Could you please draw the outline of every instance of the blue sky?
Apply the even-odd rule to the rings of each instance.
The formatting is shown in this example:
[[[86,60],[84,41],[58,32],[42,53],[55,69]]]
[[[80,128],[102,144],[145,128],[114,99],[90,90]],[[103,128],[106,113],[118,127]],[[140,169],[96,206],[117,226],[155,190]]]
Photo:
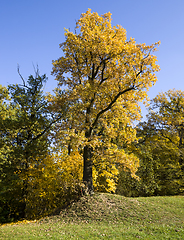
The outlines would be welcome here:
[[[57,83],[51,75],[52,65],[52,61],[60,57],[62,53],[58,45],[65,40],[64,35],[64,28],[74,29],[76,20],[80,18],[81,13],[86,12],[89,7],[94,12],[98,12],[100,15],[109,11],[112,13],[113,25],[122,25],[127,31],[127,36],[135,38],[138,43],[143,43],[150,44],[160,40],[161,44],[156,54],[161,70],[157,75],[158,81],[155,86],[150,89],[149,96],[151,98],[155,97],[159,92],[168,90],[174,88],[184,90],[184,0],[76,0],[70,0],[66,1],[58,0],[0,0],[0,84],[5,85],[22,82],[17,72],[17,64],[20,64],[20,71],[25,79],[30,75],[34,73],[33,66],[38,64],[41,74],[46,73],[49,80],[44,90],[49,91],[55,88]],[[144,108],[142,113],[145,114]]]

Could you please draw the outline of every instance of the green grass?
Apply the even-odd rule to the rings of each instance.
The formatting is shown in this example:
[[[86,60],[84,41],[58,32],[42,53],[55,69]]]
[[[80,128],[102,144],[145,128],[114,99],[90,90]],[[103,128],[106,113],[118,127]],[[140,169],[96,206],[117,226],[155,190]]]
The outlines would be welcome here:
[[[170,240],[184,239],[184,196],[161,197],[137,198],[127,198],[117,195],[96,193],[94,196],[85,196],[79,201],[74,203],[59,214],[54,216],[45,218],[37,221],[24,222],[16,224],[7,224],[0,226],[0,240],[11,239],[27,239],[31,240],[40,239],[75,239],[73,240],[82,239],[147,239],[172,239]]]

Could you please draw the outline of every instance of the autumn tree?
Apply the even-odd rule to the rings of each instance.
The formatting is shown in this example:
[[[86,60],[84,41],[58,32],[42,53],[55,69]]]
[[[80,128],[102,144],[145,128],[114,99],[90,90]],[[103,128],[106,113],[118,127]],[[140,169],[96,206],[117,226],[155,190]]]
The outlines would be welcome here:
[[[184,151],[183,136],[184,127],[183,129],[184,115],[184,92],[180,90],[176,90],[172,89],[164,93],[160,93],[152,100],[149,108],[149,112],[147,116],[147,122],[140,123],[137,127],[137,136],[139,140],[137,143],[132,145],[133,152],[137,155],[140,160],[140,165],[137,174],[140,178],[139,182],[132,179],[129,174],[122,171],[120,178],[118,189],[118,192],[126,195],[129,194],[132,196],[169,195],[173,195],[183,193],[184,189],[184,171],[183,167]]]
[[[161,137],[170,143],[171,143],[174,148],[177,149],[178,154],[180,155],[179,159],[179,163],[181,167],[181,168],[184,172],[184,151],[183,153],[184,147],[184,92],[180,90],[177,90],[173,89],[173,90],[166,91],[168,92],[158,94],[153,100],[151,105],[150,110],[149,118],[151,123],[155,125],[155,128]]]
[[[162,163],[159,168],[160,172],[159,171],[160,180],[162,183],[162,189],[167,188],[161,192],[169,193],[169,188],[171,193],[174,192],[179,193],[183,192],[184,186],[183,178],[184,170],[184,107],[184,91],[172,89],[164,93],[159,93],[152,101],[149,111],[148,118],[148,122],[150,126],[154,126],[154,130],[156,134],[158,140],[157,144],[155,141],[155,146],[157,146],[157,154],[159,151],[159,158]]]
[[[126,167],[130,169],[132,174],[135,174],[138,164],[137,159],[118,147],[112,140],[117,137],[117,132],[120,131],[124,142],[128,144],[134,139],[135,133],[131,126],[134,120],[139,119],[140,115],[139,102],[146,98],[146,92],[157,80],[155,74],[159,69],[156,57],[153,53],[160,42],[148,46],[145,44],[137,44],[133,38],[127,39],[126,34],[126,30],[119,25],[115,26],[111,26],[111,14],[107,13],[100,16],[89,9],[86,13],[82,14],[80,18],[77,22],[75,32],[66,29],[65,34],[66,40],[60,46],[63,52],[63,56],[53,62],[53,72],[59,85],[55,92],[55,96],[50,99],[56,111],[62,106],[63,102],[67,103],[69,107],[65,119],[57,126],[60,131],[60,136],[57,132],[58,139],[62,140],[65,145],[69,145],[71,150],[73,148],[78,149],[83,158],[83,180],[87,187],[89,192],[93,193],[93,186],[92,173],[94,158],[100,161],[102,156],[106,156],[104,160],[109,161],[111,165],[116,163],[116,166],[121,163]],[[121,130],[118,126],[122,123]]]

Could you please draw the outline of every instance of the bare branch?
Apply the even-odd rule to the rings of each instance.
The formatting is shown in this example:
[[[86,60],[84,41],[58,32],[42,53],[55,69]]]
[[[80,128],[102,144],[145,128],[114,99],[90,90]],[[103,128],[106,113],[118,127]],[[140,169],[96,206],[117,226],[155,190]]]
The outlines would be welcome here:
[[[36,68],[35,67],[33,63],[32,63],[35,74],[35,77],[36,79],[39,75],[39,68],[37,63]]]
[[[20,73],[20,67],[21,66],[17,65],[17,71],[19,75],[23,82],[23,86],[26,87],[25,81],[21,74]]]

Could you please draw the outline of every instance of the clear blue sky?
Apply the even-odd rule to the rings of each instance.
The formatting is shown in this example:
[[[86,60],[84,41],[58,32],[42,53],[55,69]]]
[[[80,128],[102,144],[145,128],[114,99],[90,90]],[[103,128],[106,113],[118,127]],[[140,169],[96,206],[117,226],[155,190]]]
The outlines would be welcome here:
[[[17,73],[17,64],[20,64],[20,70],[25,79],[30,75],[34,73],[33,66],[38,64],[41,74],[46,73],[49,79],[45,89],[46,91],[50,91],[56,86],[56,82],[51,74],[52,66],[52,61],[60,57],[62,53],[59,48],[59,44],[64,41],[64,28],[74,29],[76,20],[80,18],[81,13],[86,12],[89,7],[94,12],[98,12],[99,15],[110,11],[112,14],[112,25],[121,24],[127,31],[127,36],[135,38],[138,43],[143,43],[150,44],[160,40],[161,44],[157,53],[156,53],[161,70],[157,75],[158,81],[155,86],[150,89],[149,96],[151,98],[155,97],[159,92],[168,90],[173,88],[184,90],[184,0],[76,0],[68,0],[64,1],[60,0],[0,0],[0,84],[5,85],[16,83],[21,83],[21,80]]]

